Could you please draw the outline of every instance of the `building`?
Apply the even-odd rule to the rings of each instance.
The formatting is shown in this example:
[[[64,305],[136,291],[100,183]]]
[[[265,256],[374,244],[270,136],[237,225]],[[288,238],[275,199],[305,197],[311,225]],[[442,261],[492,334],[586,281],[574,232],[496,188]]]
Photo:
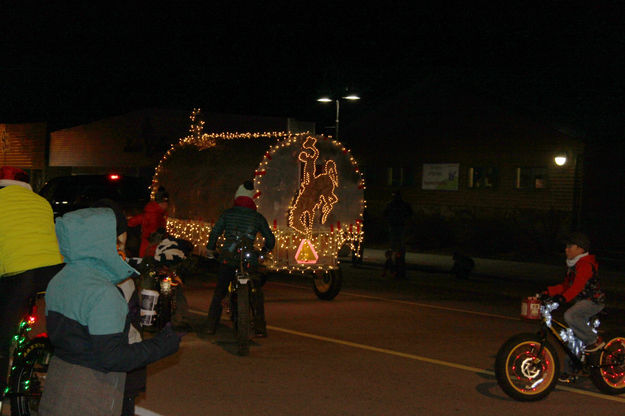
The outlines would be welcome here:
[[[366,193],[369,222],[369,238],[382,244],[385,238],[383,211],[394,190],[400,190],[404,200],[410,203],[416,215],[409,237],[409,244],[418,249],[445,248],[469,251],[476,255],[501,254],[505,251],[519,252],[519,246],[550,253],[559,247],[558,238],[579,223],[582,191],[584,144],[582,140],[522,115],[505,109],[477,96],[449,88],[434,89],[413,89],[387,102],[344,129],[343,136],[362,166],[367,184]],[[567,157],[557,161],[563,165],[556,164],[555,157]]]
[[[46,161],[46,153],[47,123],[1,124],[0,122],[0,166],[8,165],[18,167],[30,172],[31,177],[31,181],[35,186],[40,185],[45,175]]]
[[[50,136],[50,150],[49,165],[50,177],[73,174],[116,172],[151,177],[158,162],[171,145],[187,135],[191,124],[189,111],[157,109],[146,109],[77,126],[52,132]],[[253,131],[314,131],[314,123],[297,121],[291,118],[280,117],[249,116],[215,113],[206,113],[201,116],[205,123],[204,132],[212,132],[235,131],[240,132]]]

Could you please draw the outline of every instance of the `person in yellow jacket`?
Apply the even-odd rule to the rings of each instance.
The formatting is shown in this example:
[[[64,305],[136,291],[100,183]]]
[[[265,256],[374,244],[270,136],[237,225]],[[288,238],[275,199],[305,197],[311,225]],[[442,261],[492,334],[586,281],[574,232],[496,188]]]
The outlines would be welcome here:
[[[46,200],[34,192],[29,184],[29,175],[21,169],[5,166],[0,169],[0,395],[5,391],[8,370],[10,343],[21,317],[27,312],[29,297],[39,291],[44,291],[52,278],[63,266],[63,260],[59,249],[56,235],[52,208]]]

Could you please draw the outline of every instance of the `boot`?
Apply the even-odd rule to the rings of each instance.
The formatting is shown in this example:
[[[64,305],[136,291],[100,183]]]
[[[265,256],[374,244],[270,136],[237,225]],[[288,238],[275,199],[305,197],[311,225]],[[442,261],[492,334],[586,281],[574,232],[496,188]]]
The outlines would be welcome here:
[[[207,335],[212,335],[216,333],[217,325],[220,320],[222,311],[222,307],[220,303],[215,304],[211,303],[206,321],[202,332]]]
[[[255,336],[260,338],[263,337],[267,337],[266,322],[265,318],[264,305],[264,294],[258,286],[255,298],[255,319],[254,324],[255,332]]]

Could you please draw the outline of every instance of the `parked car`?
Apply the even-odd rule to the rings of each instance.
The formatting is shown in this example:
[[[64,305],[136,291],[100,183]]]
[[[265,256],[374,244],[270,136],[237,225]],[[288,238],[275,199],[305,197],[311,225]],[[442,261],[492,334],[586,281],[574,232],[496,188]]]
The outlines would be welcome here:
[[[149,192],[150,180],[146,178],[117,174],[90,175],[76,175],[56,177],[46,183],[39,192],[51,204],[55,217],[60,216],[70,211],[89,207],[99,199],[108,198],[117,202],[128,218],[142,212],[144,207],[149,201]],[[133,252],[139,247],[139,227],[129,228],[127,247],[130,255],[137,255]]]

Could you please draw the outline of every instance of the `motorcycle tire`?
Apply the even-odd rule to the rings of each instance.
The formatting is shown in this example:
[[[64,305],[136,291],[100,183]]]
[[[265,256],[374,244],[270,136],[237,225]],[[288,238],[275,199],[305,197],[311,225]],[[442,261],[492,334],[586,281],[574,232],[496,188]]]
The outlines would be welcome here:
[[[235,331],[235,336],[238,348],[238,355],[244,356],[249,354],[249,340],[251,328],[250,294],[249,283],[248,284],[240,285],[237,291],[237,306],[236,321],[234,325]]]
[[[10,401],[11,405],[11,416],[29,416],[38,414],[39,404],[44,386],[49,363],[53,353],[52,345],[47,337],[39,337],[34,339],[25,347],[23,355],[19,360],[14,362],[14,367],[10,376],[11,388],[13,392],[18,394],[12,397]]]
[[[558,355],[556,350],[550,343],[545,341],[540,356],[537,355],[541,345],[541,338],[536,334],[520,334],[511,338],[502,345],[497,354],[495,364],[495,373],[498,384],[506,394],[518,401],[535,401],[540,400],[547,396],[555,387],[559,376],[560,366]]]
[[[319,274],[315,274],[313,277],[313,288],[317,297],[322,300],[331,300],[335,298],[341,290],[343,277],[340,269],[336,269],[334,270],[329,270]]]
[[[593,366],[591,369],[591,379],[597,388],[604,393],[613,395],[625,393],[625,336],[607,333],[602,337],[607,344],[600,350],[591,354],[591,362]]]

